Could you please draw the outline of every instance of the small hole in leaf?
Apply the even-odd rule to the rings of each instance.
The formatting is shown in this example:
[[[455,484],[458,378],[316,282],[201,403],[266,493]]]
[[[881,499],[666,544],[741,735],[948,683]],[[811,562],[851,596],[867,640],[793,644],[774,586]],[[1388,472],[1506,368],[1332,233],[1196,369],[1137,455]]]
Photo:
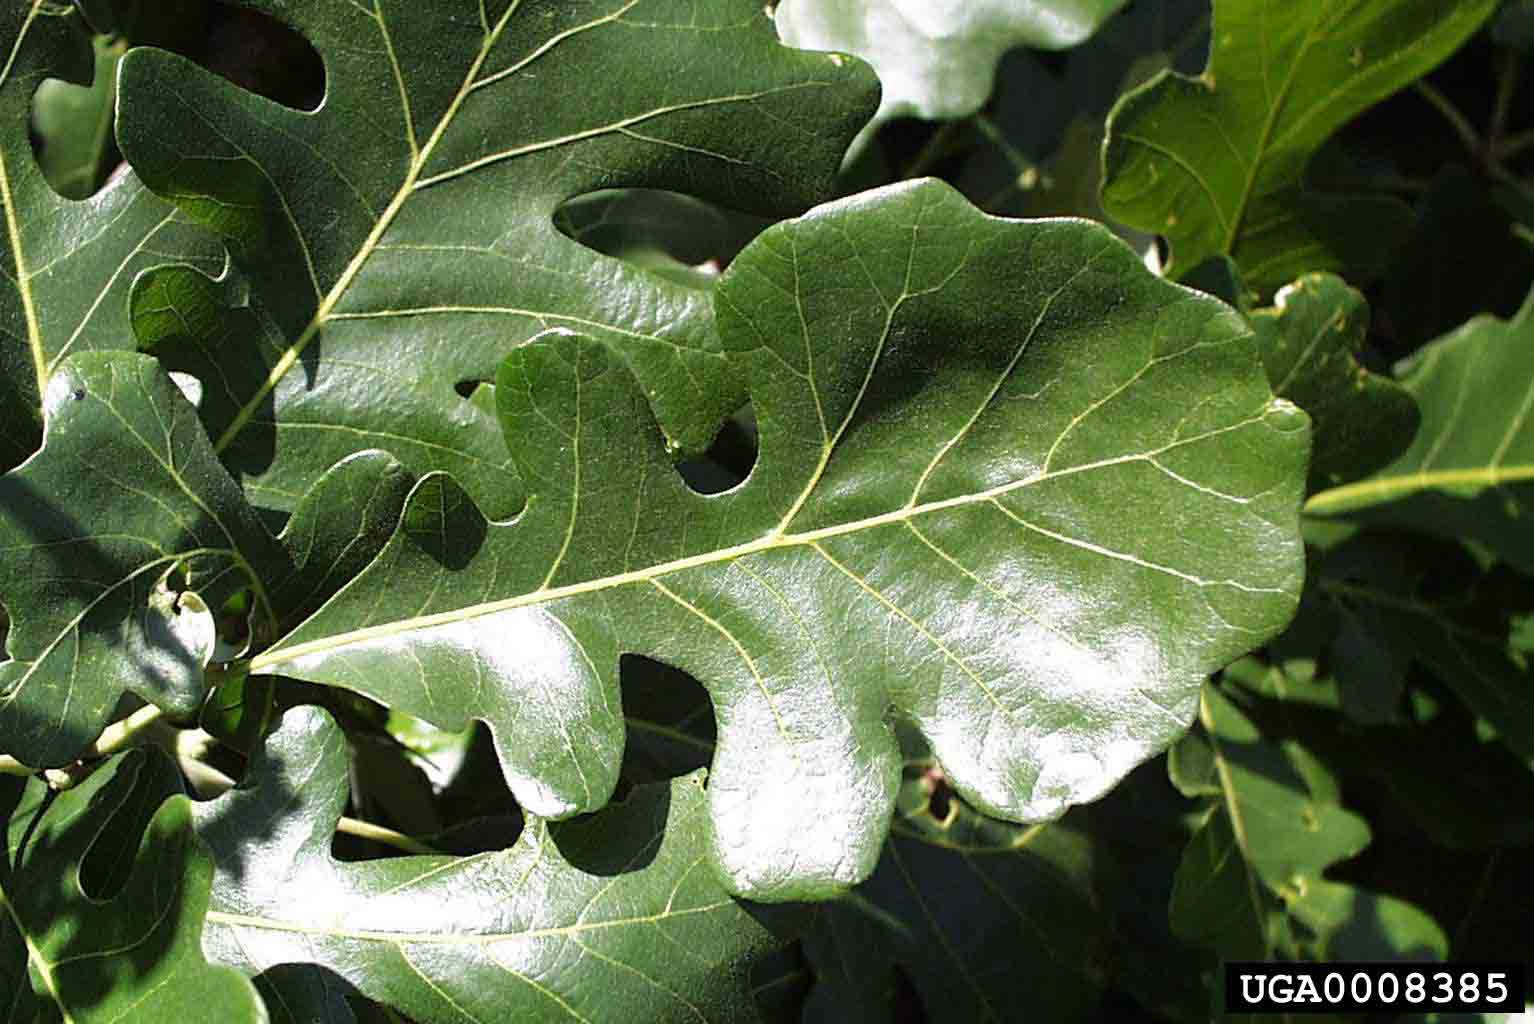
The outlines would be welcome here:
[[[486,385],[486,382],[476,379],[468,379],[457,382],[454,387],[455,392],[462,398],[467,399],[471,399],[479,388]]]
[[[723,209],[698,199],[666,191],[646,189],[612,189],[589,194],[568,201],[555,212],[554,223],[564,235],[597,252],[620,259],[687,287],[709,288],[742,248],[772,222],[761,218]]]
[[[946,824],[950,819],[953,812],[953,793],[941,768],[934,764],[923,776],[922,782],[928,793],[928,813],[938,824]]]
[[[200,54],[194,51],[186,54],[234,84],[291,108],[311,112],[319,108],[326,92],[326,70],[320,55],[304,37],[281,21],[260,12],[213,3],[209,9],[207,30]]]
[[[753,410],[748,405],[725,422],[709,449],[702,456],[680,462],[676,468],[693,492],[705,495],[719,494],[731,490],[746,480],[754,467],[758,456],[756,423]]]
[[[642,655],[624,654],[620,661],[620,682],[627,734],[620,777],[620,795],[635,786],[683,776],[711,763],[716,736],[716,725],[712,700],[704,687],[688,673]]]

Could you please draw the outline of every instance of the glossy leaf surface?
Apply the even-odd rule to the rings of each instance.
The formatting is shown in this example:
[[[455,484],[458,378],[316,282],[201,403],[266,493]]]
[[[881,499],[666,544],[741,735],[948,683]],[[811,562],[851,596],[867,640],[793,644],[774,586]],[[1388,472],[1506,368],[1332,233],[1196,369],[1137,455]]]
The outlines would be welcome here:
[[[523,496],[490,412],[456,390],[490,380],[508,350],[552,325],[578,328],[610,343],[650,397],[674,449],[701,449],[742,395],[714,338],[708,294],[605,257],[562,235],[553,222],[561,203],[597,190],[624,187],[667,188],[766,214],[794,213],[825,195],[846,143],[871,111],[875,81],[858,61],[792,52],[780,45],[756,0],[723,0],[705,5],[679,0],[439,0],[434,3],[246,0],[304,34],[326,62],[325,101],[312,113],[288,109],[240,90],[180,58],[145,49],[124,58],[119,139],[125,153],[150,185],[229,240],[247,282],[220,285],[185,270],[168,270],[140,284],[138,326],[169,366],[200,376],[208,389],[202,411],[217,449],[260,505],[284,513],[330,465],[361,449],[385,448],[416,472],[450,470],[495,517],[515,513]]]
[[[212,956],[252,973],[286,963],[321,965],[369,997],[386,1002],[422,1024],[484,1020],[750,1021],[756,1017],[747,974],[751,962],[781,942],[759,915],[729,896],[702,864],[707,855],[709,822],[700,774],[637,791],[626,802],[590,820],[560,825],[531,823],[507,850],[465,858],[415,856],[346,864],[330,857],[330,837],[347,799],[345,738],[329,716],[316,708],[291,709],[238,790],[197,809],[198,831],[213,851],[218,873],[207,943]]]
[[[886,716],[891,708],[918,725],[958,790],[980,809],[1013,820],[1043,820],[1098,794],[1185,728],[1201,678],[1283,626],[1295,604],[1301,570],[1295,515],[1309,440],[1305,416],[1271,395],[1245,322],[1221,304],[1156,279],[1107,231],[1079,222],[1007,222],[983,217],[949,188],[930,183],[900,186],[824,208],[765,233],[735,261],[717,291],[724,345],[752,393],[762,452],[748,482],[720,496],[697,496],[676,477],[639,388],[599,342],[553,335],[508,356],[496,388],[508,443],[532,497],[515,522],[490,523],[450,479],[433,475],[417,485],[400,529],[373,565],[302,626],[253,661],[252,668],[356,689],[450,730],[487,720],[517,800],[535,814],[563,816],[601,806],[613,788],[623,739],[615,672],[620,653],[641,653],[691,672],[711,693],[721,729],[709,788],[717,861],[738,891],[758,898],[795,899],[842,890],[872,871],[893,804],[901,762]]]
[[[870,61],[884,86],[878,120],[909,115],[933,120],[964,117],[979,109],[991,94],[996,61],[1008,50],[1021,46],[1050,50],[1069,48],[1086,40],[1098,26],[1124,4],[1123,0],[820,0],[782,0],[775,15],[780,36],[787,45],[812,50],[846,51]]]
[[[138,271],[169,258],[194,261],[207,272],[217,272],[224,262],[220,249],[128,174],[86,201],[67,200],[52,189],[34,157],[29,137],[34,93],[47,78],[91,83],[94,64],[90,37],[72,6],[45,0],[6,3],[0,17],[0,133],[0,230],[3,234],[0,283],[0,469],[11,469],[40,445],[43,424],[42,397],[49,378],[65,357],[76,352],[134,348],[125,309],[129,292]]]
[[[125,691],[179,714],[194,713],[207,689],[203,671],[215,651],[215,615],[240,589],[255,588],[255,620],[271,622],[274,612],[261,584],[283,578],[287,560],[214,455],[194,409],[152,358],[130,353],[89,353],[73,357],[50,381],[45,401],[45,446],[23,466],[0,478],[0,597],[13,612],[5,662],[0,662],[0,748],[33,766],[48,767],[70,761],[99,734]]]

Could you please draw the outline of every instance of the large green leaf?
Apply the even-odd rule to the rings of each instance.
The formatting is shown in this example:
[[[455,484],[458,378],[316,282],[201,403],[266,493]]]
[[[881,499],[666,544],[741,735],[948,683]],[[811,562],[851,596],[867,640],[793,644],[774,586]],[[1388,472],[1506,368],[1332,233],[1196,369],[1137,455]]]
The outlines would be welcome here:
[[[1278,291],[1274,306],[1253,312],[1251,319],[1275,393],[1304,408],[1315,424],[1308,488],[1313,491],[1365,476],[1389,463],[1409,446],[1421,419],[1412,395],[1391,379],[1370,373],[1357,361],[1368,330],[1369,309],[1362,296],[1335,275],[1313,273]]]
[[[203,671],[214,651],[216,612],[241,589],[255,587],[257,620],[271,621],[276,614],[261,584],[283,579],[287,559],[212,452],[195,410],[153,360],[139,354],[102,352],[73,356],[53,377],[47,389],[45,445],[30,461],[0,479],[0,598],[11,611],[6,661],[0,663],[0,749],[34,766],[54,766],[72,759],[98,735],[125,690],[181,715],[195,712],[207,688]]]
[[[713,498],[692,494],[673,471],[641,390],[601,343],[555,334],[508,356],[496,387],[508,443],[531,493],[526,512],[510,523],[490,523],[450,478],[432,475],[417,485],[397,534],[371,567],[250,667],[358,690],[451,731],[487,720],[517,799],[534,814],[563,816],[601,806],[614,786],[623,736],[615,674],[620,653],[640,653],[687,670],[710,690],[721,729],[710,787],[717,859],[738,891],[760,898],[800,898],[842,890],[873,870],[895,797],[901,760],[886,718],[891,710],[916,722],[962,795],[984,811],[1013,820],[1042,820],[1095,796],[1183,731],[1203,676],[1279,630],[1295,607],[1302,566],[1294,519],[1309,442],[1305,416],[1271,395],[1246,324],[1221,304],[1155,278],[1105,229],[1081,222],[1010,222],[984,217],[948,187],[931,182],[899,186],[829,206],[763,234],[731,266],[718,290],[723,343],[753,397],[762,451],[748,482]]]
[[[1422,425],[1411,446],[1396,460],[1369,478],[1314,494],[1306,504],[1307,513],[1320,516],[1351,515],[1454,539],[1463,538],[1481,542],[1518,569],[1534,572],[1534,546],[1527,523],[1532,506],[1530,483],[1534,477],[1534,318],[1534,291],[1519,313],[1509,322],[1481,316],[1418,352],[1398,375],[1421,409]]]
[[[675,448],[701,449],[742,396],[713,335],[708,293],[601,255],[564,236],[553,222],[563,202],[597,190],[622,187],[666,188],[771,215],[797,211],[827,194],[846,143],[871,111],[875,82],[860,62],[782,48],[758,0],[582,0],[437,0],[431,4],[392,0],[244,0],[303,32],[327,63],[325,100],[313,114],[292,110],[240,90],[181,58],[145,48],[124,58],[118,133],[124,152],[151,186],[227,237],[247,282],[214,282],[185,270],[167,270],[141,285],[141,329],[167,364],[202,377],[207,390],[202,412],[219,452],[261,505],[286,512],[323,470],[361,448],[387,449],[414,471],[451,470],[491,515],[510,515],[523,501],[490,410],[454,389],[491,379],[508,349],[553,325],[573,326],[608,341],[639,380]]]
[[[314,963],[330,969],[369,997],[392,1006],[422,1024],[466,1021],[747,1021],[755,1018],[748,968],[780,941],[761,915],[731,898],[701,864],[707,857],[709,825],[701,774],[638,790],[626,802],[595,818],[557,826],[533,821],[508,849],[466,858],[414,856],[343,865],[330,856],[330,837],[346,801],[346,739],[326,713],[307,707],[289,711],[237,790],[196,810],[199,833],[212,849],[218,870],[206,944],[213,957],[253,973],[286,963]]]
[[[1327,195],[1306,190],[1304,173],[1312,155],[1346,121],[1436,66],[1469,38],[1497,7],[1497,0],[1216,0],[1211,61],[1201,77],[1164,74],[1123,98],[1111,115],[1104,153],[1104,203],[1109,215],[1134,227],[1166,236],[1172,247],[1172,269],[1181,274],[1217,254],[1233,257],[1250,284],[1265,294],[1308,271],[1348,268],[1380,269],[1410,224],[1407,207],[1387,197]]]
[[[1080,44],[1127,0],[875,0],[782,0],[776,11],[777,28],[784,42],[794,47],[850,52],[871,62],[884,87],[877,120],[908,116],[937,119],[964,117],[977,111],[990,96],[997,60],[1007,51],[1019,45],[1055,51]]]
[[[0,861],[0,1001],[8,1021],[118,1022],[156,1024],[170,1020],[211,1020],[255,1024],[268,1018],[253,986],[236,972],[204,961],[201,940],[214,866],[193,832],[191,803],[179,793],[179,778],[166,758],[131,752],[62,795],[52,792],[41,779],[0,778],[0,820],[5,824],[5,856]],[[104,861],[115,878],[93,877],[92,865]]]
[[[29,137],[33,96],[47,77],[90,83],[94,64],[90,38],[73,7],[51,0],[6,3],[0,13],[0,230],[4,237],[0,281],[0,470],[17,465],[37,448],[42,434],[42,394],[54,369],[70,353],[103,349],[132,349],[133,343],[126,315],[128,293],[138,272],[169,257],[193,261],[213,273],[224,263],[220,249],[130,175],[120,177],[88,201],[69,200],[53,191],[34,158]]]

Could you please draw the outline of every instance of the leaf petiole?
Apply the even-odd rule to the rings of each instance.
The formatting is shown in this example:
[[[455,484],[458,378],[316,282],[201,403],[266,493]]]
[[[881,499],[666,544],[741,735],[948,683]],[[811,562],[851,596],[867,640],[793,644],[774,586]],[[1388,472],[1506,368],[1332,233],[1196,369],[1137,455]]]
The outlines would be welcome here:
[[[46,773],[50,785],[57,790],[69,789],[80,782],[94,768],[94,763],[126,748],[143,732],[162,718],[165,712],[156,706],[148,705],[122,720],[108,727],[88,749],[82,753],[73,766],[63,769],[51,770]],[[36,770],[9,756],[0,756],[0,774],[29,776],[36,774]]]

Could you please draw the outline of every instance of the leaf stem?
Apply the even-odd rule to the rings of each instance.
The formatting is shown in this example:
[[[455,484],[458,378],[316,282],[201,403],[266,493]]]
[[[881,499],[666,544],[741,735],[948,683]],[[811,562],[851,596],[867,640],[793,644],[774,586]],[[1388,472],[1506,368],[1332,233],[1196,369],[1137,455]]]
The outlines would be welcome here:
[[[120,751],[130,745],[138,735],[164,717],[164,710],[153,705],[147,705],[126,718],[110,726],[81,754],[72,767],[46,771],[46,775],[51,786],[58,790],[72,788],[88,774],[92,763]],[[0,774],[33,776],[38,771],[9,756],[0,756]]]
[[[1534,130],[1503,137],[1496,147],[1496,156],[1501,160],[1509,160],[1519,155],[1525,150],[1534,146]]]
[[[1483,159],[1486,151],[1482,139],[1468,118],[1439,90],[1426,80],[1419,80],[1414,87],[1417,93],[1421,96],[1441,114],[1460,139],[1477,163]]]
[[[901,177],[903,181],[925,175],[928,170],[947,154],[947,148],[956,129],[963,122],[957,121],[949,121],[942,124],[933,134],[917,155],[907,167]]]
[[[399,832],[368,822],[343,816],[337,823],[336,832],[380,843],[398,849],[407,853],[425,855],[440,855],[442,852],[425,843]]]
[[[1493,149],[1497,148],[1505,133],[1513,99],[1516,93],[1521,71],[1519,56],[1516,52],[1508,52],[1498,66],[1497,94],[1488,133]]]

